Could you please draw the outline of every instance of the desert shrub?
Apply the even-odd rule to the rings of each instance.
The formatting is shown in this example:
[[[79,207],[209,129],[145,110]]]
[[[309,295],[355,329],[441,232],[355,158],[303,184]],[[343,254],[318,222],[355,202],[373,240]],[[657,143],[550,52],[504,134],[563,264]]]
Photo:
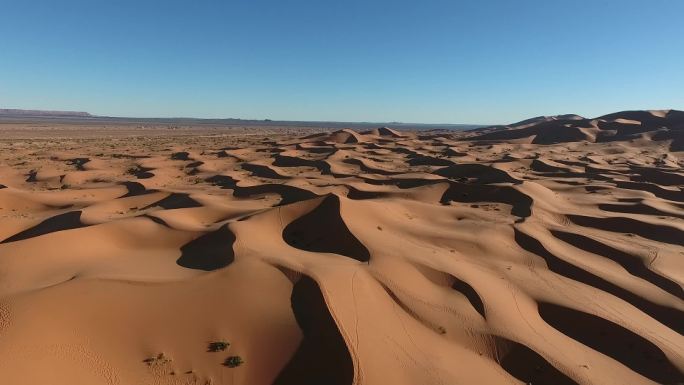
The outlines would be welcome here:
[[[156,355],[158,356],[148,358],[142,361],[148,365],[149,366],[166,364],[172,360],[169,357],[165,356],[163,352]]]
[[[226,341],[220,340],[222,341],[218,341],[210,342],[208,345],[207,351],[210,352],[217,352],[226,350],[230,345],[230,343]]]
[[[243,364],[244,360],[239,356],[230,356],[224,361],[223,365],[228,367],[233,368],[237,367]]]

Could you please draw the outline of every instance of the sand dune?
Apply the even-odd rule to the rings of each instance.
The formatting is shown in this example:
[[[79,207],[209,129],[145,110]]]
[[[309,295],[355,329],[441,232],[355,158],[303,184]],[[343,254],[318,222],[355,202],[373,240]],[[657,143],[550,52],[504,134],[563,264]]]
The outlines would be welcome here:
[[[5,137],[0,145],[0,384],[279,384],[444,384],[684,384],[684,151],[684,111],[628,111],[590,119],[574,115],[535,118],[514,124],[462,132],[407,132],[384,127],[367,131],[295,130],[232,135],[215,130],[192,135],[164,132],[101,131],[80,137],[38,132],[34,139]]]
[[[603,116],[593,119],[589,119],[574,115],[565,115],[554,117],[543,117],[521,122],[508,126],[500,126],[474,130],[475,135],[469,138],[470,140],[485,141],[499,141],[522,140],[529,143],[538,144],[552,144],[581,141],[602,142],[645,140],[653,139],[659,141],[671,140],[670,147],[671,151],[681,151],[684,147],[684,112],[673,110],[659,111],[625,111]]]

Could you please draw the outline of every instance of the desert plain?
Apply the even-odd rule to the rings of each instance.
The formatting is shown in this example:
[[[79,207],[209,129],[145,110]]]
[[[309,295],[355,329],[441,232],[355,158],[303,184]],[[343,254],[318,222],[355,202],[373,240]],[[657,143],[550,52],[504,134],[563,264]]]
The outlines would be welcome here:
[[[0,384],[103,385],[153,384],[158,385],[323,385],[588,384],[601,385],[684,384],[684,111],[625,111],[591,119],[572,115],[535,118],[514,124],[467,130],[330,129],[325,127],[183,127],[71,124],[67,122],[0,122]]]

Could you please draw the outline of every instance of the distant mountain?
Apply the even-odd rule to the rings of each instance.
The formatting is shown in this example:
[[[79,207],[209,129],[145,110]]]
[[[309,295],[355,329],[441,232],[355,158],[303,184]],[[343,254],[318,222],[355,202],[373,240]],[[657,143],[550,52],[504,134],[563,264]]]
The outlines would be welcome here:
[[[589,142],[604,142],[638,140],[670,141],[670,151],[684,151],[684,111],[672,110],[645,110],[643,111],[623,111],[595,118],[586,118],[576,115],[564,115],[534,118],[509,125],[480,128],[469,132],[470,136],[465,140],[478,141],[497,141],[502,142],[517,141],[522,143],[541,144],[553,144],[584,141]]]
[[[37,110],[9,109],[0,109],[0,116],[5,117],[92,117],[92,115],[86,112],[70,111],[59,111]]]
[[[366,130],[373,129],[381,126],[390,125],[394,128],[404,130],[418,130],[422,131],[437,130],[465,130],[486,127],[485,125],[461,124],[442,124],[402,123],[396,122],[391,124],[380,122],[347,122],[325,121],[284,121],[268,119],[257,120],[253,119],[225,118],[198,118],[176,117],[153,118],[115,117],[92,115],[86,112],[9,109],[0,109],[0,120],[34,122],[73,122],[127,124],[146,125],[144,124],[181,125],[192,126],[196,125],[245,126],[298,127],[313,127],[334,129],[351,128]]]

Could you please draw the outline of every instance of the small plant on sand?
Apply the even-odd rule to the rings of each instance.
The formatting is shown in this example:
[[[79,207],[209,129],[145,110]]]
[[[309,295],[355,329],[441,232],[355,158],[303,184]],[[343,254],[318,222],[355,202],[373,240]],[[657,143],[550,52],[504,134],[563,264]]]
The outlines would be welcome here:
[[[149,366],[163,365],[171,361],[170,357],[165,356],[163,352],[156,355],[158,356],[148,358],[142,361],[144,362]]]
[[[223,365],[228,367],[230,368],[234,368],[239,366],[243,364],[244,363],[243,359],[239,356],[230,356],[224,361]]]
[[[210,352],[217,352],[226,350],[230,345],[230,343],[226,341],[222,340],[218,341],[210,342],[208,345],[207,351]]]

